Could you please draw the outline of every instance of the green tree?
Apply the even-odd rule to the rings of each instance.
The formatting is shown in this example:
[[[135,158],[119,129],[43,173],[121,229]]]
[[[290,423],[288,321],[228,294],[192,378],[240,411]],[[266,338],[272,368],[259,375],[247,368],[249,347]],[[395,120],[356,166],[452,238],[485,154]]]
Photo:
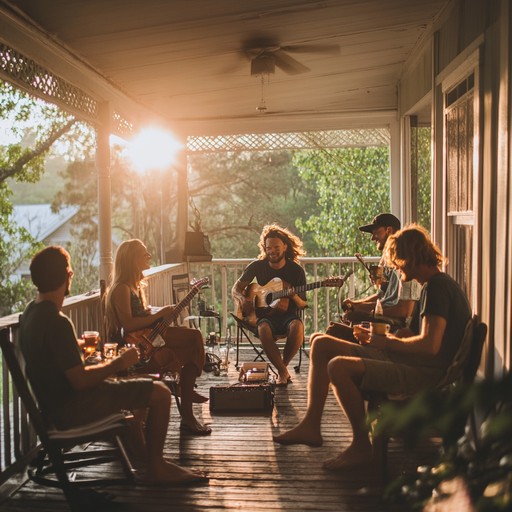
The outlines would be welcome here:
[[[411,153],[415,155],[417,170],[417,183],[416,196],[412,201],[416,201],[417,209],[417,217],[416,221],[427,230],[431,230],[431,131],[430,127],[419,127],[414,130],[415,137],[412,138],[412,149]]]
[[[372,255],[379,254],[370,238],[359,232],[358,227],[369,222],[376,214],[390,210],[389,151],[387,147],[369,147],[365,148],[347,148],[331,150],[318,150],[297,152],[294,156],[293,164],[298,168],[299,176],[309,189],[313,190],[318,198],[318,207],[297,220],[297,224],[301,231],[313,237],[322,255],[350,255],[356,252]]]
[[[152,172],[142,177],[133,170],[123,156],[121,147],[114,145],[111,149],[111,166],[110,170],[111,188],[112,222],[113,237],[117,241],[132,238],[141,238],[153,255],[159,254],[160,218],[160,191],[162,187],[161,176]],[[98,211],[97,170],[93,158],[72,161],[61,173],[62,189],[56,193],[51,206],[56,210],[68,205],[79,206],[79,212],[73,219],[73,243],[69,249],[76,266],[79,266],[85,275],[74,280],[74,293],[81,293],[97,287],[98,271],[96,263],[98,255]],[[175,198],[170,197],[171,204],[175,202]],[[155,258],[153,264],[159,259]]]
[[[214,255],[218,257],[255,257],[258,251],[257,245],[262,227],[266,224],[276,222],[301,235],[296,221],[317,208],[317,196],[314,190],[306,187],[298,177],[298,173],[293,164],[293,153],[286,151],[258,152],[224,153],[193,156],[190,160],[189,188],[191,197],[199,215],[202,230],[209,235]],[[303,240],[306,250],[315,252],[315,242],[312,236]],[[192,223],[196,220],[192,210]]]
[[[34,291],[29,282],[17,279],[12,275],[16,269],[39,248],[39,244],[31,238],[27,231],[16,226],[12,217],[12,194],[10,182],[23,182],[36,183],[44,173],[45,160],[57,140],[65,147],[70,157],[88,146],[87,130],[72,116],[65,114],[56,107],[36,99],[4,82],[0,82],[0,118],[11,140],[9,144],[0,147],[0,271],[2,275],[2,282],[0,286],[0,315],[5,315],[19,310]]]

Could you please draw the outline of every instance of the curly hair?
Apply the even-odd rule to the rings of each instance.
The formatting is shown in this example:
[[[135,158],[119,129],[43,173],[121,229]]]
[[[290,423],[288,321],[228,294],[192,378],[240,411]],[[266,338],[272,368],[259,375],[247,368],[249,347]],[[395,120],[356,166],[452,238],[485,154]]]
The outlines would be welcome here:
[[[260,252],[258,257],[261,261],[267,259],[265,247],[266,240],[269,238],[277,238],[287,245],[287,249],[285,255],[286,259],[296,262],[298,262],[299,258],[305,255],[306,252],[303,248],[303,243],[299,238],[286,228],[282,227],[274,223],[273,224],[267,225],[263,228],[258,245]]]
[[[397,268],[402,268],[406,265],[414,266],[425,265],[440,268],[449,261],[442,254],[440,250],[432,241],[428,232],[422,227],[416,224],[412,224],[389,236],[384,250],[386,261],[393,266]]]

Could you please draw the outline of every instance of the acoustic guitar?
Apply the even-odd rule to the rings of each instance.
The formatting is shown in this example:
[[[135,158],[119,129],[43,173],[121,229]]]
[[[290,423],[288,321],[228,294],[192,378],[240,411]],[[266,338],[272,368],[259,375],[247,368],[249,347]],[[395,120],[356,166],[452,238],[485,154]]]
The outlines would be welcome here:
[[[292,287],[279,278],[274,278],[266,284],[262,286],[256,283],[252,283],[245,288],[244,295],[246,299],[242,305],[239,305],[236,316],[251,326],[255,326],[259,318],[269,317],[280,312],[286,312],[288,308],[290,297],[293,293],[300,293],[322,287],[341,287],[353,272],[351,269],[343,276],[331,277],[324,280],[311,283],[296,287]]]
[[[134,345],[138,348],[140,355],[140,360],[144,362],[148,361],[156,350],[164,346],[165,342],[162,336],[168,327],[175,323],[183,309],[188,306],[192,299],[201,289],[209,284],[209,278],[205,277],[191,282],[191,289],[187,294],[174,308],[171,314],[166,318],[160,318],[154,326],[150,328],[146,328],[125,333],[123,337],[125,343]]]

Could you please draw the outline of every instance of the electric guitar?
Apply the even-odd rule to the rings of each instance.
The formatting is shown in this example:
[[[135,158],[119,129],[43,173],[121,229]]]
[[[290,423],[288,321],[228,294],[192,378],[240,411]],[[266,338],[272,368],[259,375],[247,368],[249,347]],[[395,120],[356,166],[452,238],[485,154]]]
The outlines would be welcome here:
[[[191,283],[191,289],[187,294],[174,308],[170,315],[166,318],[160,318],[154,326],[150,328],[146,328],[126,333],[123,336],[125,344],[131,344],[136,346],[139,350],[141,362],[148,361],[156,350],[164,346],[165,342],[162,336],[168,327],[175,323],[183,309],[190,303],[193,298],[201,289],[209,284],[209,277],[204,277]]]
[[[285,312],[288,308],[290,295],[322,287],[341,287],[353,272],[351,269],[343,276],[332,277],[319,281],[296,287],[291,287],[279,278],[274,278],[266,284],[262,286],[256,283],[251,283],[244,292],[245,300],[243,305],[239,305],[236,316],[251,326],[255,326],[259,318],[271,316],[277,312]]]

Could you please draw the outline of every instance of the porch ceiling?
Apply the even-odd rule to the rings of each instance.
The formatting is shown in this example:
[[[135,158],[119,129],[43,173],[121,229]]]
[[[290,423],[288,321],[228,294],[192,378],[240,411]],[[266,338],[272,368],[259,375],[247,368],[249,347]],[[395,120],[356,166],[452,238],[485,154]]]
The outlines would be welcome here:
[[[108,100],[126,116],[133,116],[133,102],[145,105],[144,114],[137,113],[138,119],[153,115],[163,118],[175,131],[184,135],[213,135],[230,133],[300,131],[379,125],[397,109],[397,83],[406,60],[448,0],[254,0],[144,0],[0,0],[0,22],[9,19],[10,32],[0,31],[0,40],[101,101]],[[260,80],[250,75],[250,60],[241,48],[249,38],[264,38],[275,46],[312,45],[339,45],[339,54],[299,51],[288,54],[309,68],[306,72],[291,76],[278,68],[271,77],[266,96],[267,113],[257,113],[261,90]],[[14,27],[12,20],[23,19],[23,30]]]

